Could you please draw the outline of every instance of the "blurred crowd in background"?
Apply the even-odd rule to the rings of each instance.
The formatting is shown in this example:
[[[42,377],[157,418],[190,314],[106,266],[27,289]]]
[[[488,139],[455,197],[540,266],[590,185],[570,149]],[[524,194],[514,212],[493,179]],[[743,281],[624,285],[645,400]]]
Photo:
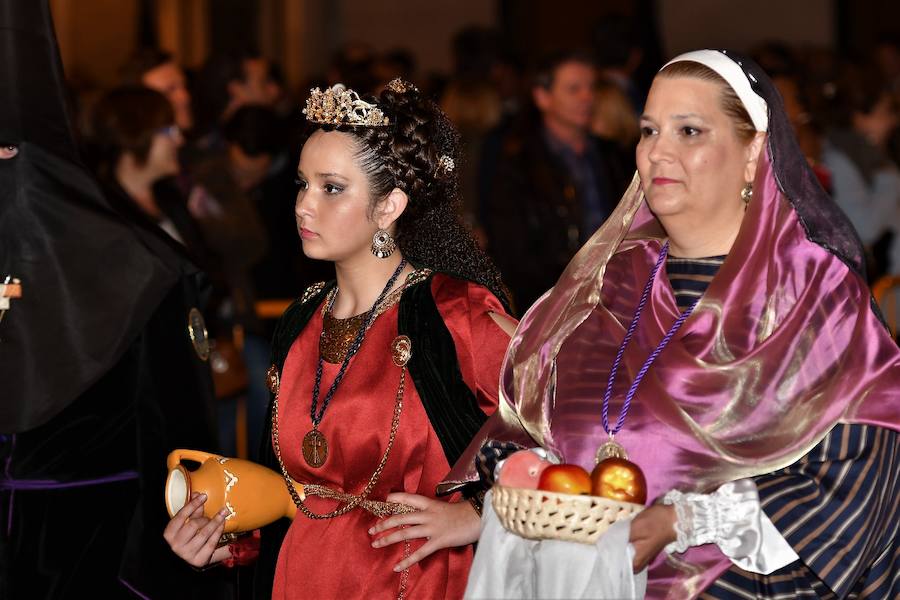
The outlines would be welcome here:
[[[268,404],[262,376],[268,366],[269,317],[259,311],[260,301],[296,298],[308,284],[332,277],[331,266],[304,259],[293,217],[295,171],[303,136],[302,96],[287,89],[279,66],[253,50],[210,58],[201,69],[188,71],[159,49],[143,48],[123,63],[120,85],[113,90],[74,90],[73,101],[85,154],[113,203],[130,217],[156,223],[208,273],[215,293],[206,317],[218,352],[212,363],[219,396],[246,400],[251,434]],[[342,83],[361,93],[376,93],[395,76],[407,79],[438,101],[461,132],[467,159],[459,168],[463,218],[499,266],[520,314],[554,282],[576,251],[610,214],[634,173],[634,148],[640,137],[639,120],[650,77],[664,59],[644,50],[624,21],[598,23],[591,47],[556,53],[535,64],[526,64],[505,48],[499,32],[478,27],[460,31],[453,40],[454,70],[446,76],[418,72],[415,55],[401,47],[382,54],[363,44],[347,44],[334,56],[329,69],[305,88]],[[900,272],[900,143],[897,110],[900,93],[900,38],[887,36],[877,40],[870,55],[849,59],[826,49],[796,48],[775,41],[755,48],[750,54],[777,82],[802,149],[825,188],[851,219],[869,253],[869,280]],[[234,422],[223,421],[223,450],[235,446]],[[250,455],[259,441],[250,437]]]

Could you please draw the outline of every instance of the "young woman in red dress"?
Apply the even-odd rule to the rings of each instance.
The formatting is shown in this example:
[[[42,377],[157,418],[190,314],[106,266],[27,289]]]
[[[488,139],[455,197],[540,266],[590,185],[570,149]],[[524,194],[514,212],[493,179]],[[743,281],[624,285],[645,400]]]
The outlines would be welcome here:
[[[277,523],[262,530],[255,588],[260,597],[287,598],[423,597],[461,598],[479,526],[479,497],[465,492],[438,498],[436,488],[497,404],[500,366],[514,321],[508,316],[506,294],[496,269],[458,220],[455,164],[458,160],[458,135],[444,115],[412,85],[396,79],[376,98],[363,99],[341,86],[312,92],[305,111],[313,130],[300,155],[295,216],[306,256],[334,262],[337,280],[313,286],[282,316],[273,342],[271,429],[262,456],[267,465],[304,484],[307,499],[294,498],[299,510],[292,523]],[[215,547],[225,521],[222,514],[207,522],[201,518],[203,497],[197,497],[168,526],[165,537],[177,554],[198,568],[228,558],[232,550]]]

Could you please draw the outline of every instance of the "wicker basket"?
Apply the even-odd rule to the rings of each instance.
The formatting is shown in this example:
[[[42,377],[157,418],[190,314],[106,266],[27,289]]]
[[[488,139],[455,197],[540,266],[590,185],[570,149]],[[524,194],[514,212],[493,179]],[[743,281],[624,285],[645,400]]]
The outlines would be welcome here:
[[[508,530],[524,538],[537,540],[548,539],[571,541],[592,544],[616,521],[632,517],[644,509],[643,505],[617,501],[596,496],[563,494],[538,490],[512,488],[495,485],[492,489],[492,506],[502,525]]]

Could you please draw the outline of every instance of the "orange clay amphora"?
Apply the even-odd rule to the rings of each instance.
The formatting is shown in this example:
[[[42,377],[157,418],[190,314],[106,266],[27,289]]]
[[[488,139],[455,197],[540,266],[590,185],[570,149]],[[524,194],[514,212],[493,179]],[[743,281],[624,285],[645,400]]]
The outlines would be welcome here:
[[[192,492],[204,493],[208,496],[204,506],[204,516],[211,518],[223,507],[227,509],[224,533],[238,533],[250,531],[269,524],[283,517],[293,519],[296,512],[296,507],[281,475],[270,469],[247,460],[225,457],[197,450],[177,449],[169,454],[167,459],[168,475],[165,487],[165,502],[170,517],[174,516],[190,499]],[[190,471],[180,464],[183,459],[201,463],[198,469]],[[292,482],[300,497],[304,499],[303,487],[300,483]]]

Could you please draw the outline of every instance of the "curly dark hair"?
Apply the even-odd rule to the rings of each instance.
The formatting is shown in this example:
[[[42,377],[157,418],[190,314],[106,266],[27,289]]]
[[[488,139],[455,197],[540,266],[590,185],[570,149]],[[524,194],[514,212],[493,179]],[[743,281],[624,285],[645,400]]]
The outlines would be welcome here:
[[[411,263],[484,285],[510,310],[509,293],[497,268],[485,252],[480,249],[470,231],[460,219],[458,169],[445,169],[441,163],[441,157],[449,157],[457,165],[461,164],[460,139],[459,133],[437,104],[423,95],[413,85],[407,84],[404,92],[393,91],[390,86],[377,97],[368,96],[365,100],[376,103],[392,123],[388,127],[338,126],[311,124],[306,137],[318,129],[336,130],[350,134],[357,144],[356,160],[368,178],[372,213],[380,201],[396,187],[406,193],[409,199],[407,207],[397,222],[396,241],[403,254]]]

